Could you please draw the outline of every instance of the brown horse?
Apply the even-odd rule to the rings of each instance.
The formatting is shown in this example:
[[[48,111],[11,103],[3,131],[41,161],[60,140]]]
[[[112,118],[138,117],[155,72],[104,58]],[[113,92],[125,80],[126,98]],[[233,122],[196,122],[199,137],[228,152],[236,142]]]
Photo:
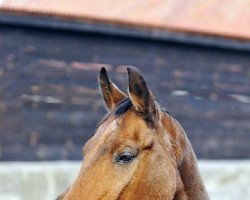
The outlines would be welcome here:
[[[71,200],[148,200],[156,199],[163,200],[205,200],[209,199],[198,170],[196,157],[189,141],[181,125],[168,113],[163,111],[155,101],[142,76],[135,68],[127,67],[129,84],[128,95],[119,90],[115,85],[108,77],[105,68],[101,69],[99,80],[104,100],[110,112],[100,123],[95,134],[85,145],[83,151],[84,160],[78,176],[74,184],[58,199]]]

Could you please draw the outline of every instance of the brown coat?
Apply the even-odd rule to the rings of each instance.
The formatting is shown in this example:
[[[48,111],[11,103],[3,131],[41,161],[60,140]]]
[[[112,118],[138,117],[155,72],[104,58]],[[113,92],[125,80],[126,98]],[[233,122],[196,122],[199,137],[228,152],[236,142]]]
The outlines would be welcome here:
[[[79,200],[83,199],[96,200],[149,200],[153,199],[166,200],[205,200],[209,199],[202,181],[198,170],[196,157],[189,141],[181,125],[169,114],[161,110],[155,101],[142,76],[135,68],[128,68],[129,84],[128,96],[122,92],[110,81],[104,68],[102,68],[100,75],[100,83],[103,96],[110,113],[103,120],[100,124],[95,134],[86,144],[83,151],[84,161],[78,176],[75,182],[65,196],[60,199],[67,200]]]

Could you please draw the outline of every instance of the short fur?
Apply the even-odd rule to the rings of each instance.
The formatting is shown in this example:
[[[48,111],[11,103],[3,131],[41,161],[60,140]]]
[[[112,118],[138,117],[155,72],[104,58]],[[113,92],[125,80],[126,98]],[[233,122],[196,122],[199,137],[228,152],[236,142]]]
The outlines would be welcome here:
[[[169,114],[161,110],[155,101],[142,76],[136,68],[128,68],[129,84],[128,97],[122,93],[112,82],[112,89],[107,85],[111,83],[106,73],[106,70],[102,69],[101,74],[105,73],[105,79],[100,74],[100,84],[102,89],[104,100],[110,110],[110,112],[99,125],[95,134],[85,145],[83,150],[84,160],[78,176],[75,182],[67,192],[60,198],[66,200],[150,200],[154,199],[165,200],[205,200],[209,199],[197,167],[197,160],[191,145],[181,125]],[[136,155],[135,159],[129,163],[123,164],[117,163],[113,158],[128,149]]]

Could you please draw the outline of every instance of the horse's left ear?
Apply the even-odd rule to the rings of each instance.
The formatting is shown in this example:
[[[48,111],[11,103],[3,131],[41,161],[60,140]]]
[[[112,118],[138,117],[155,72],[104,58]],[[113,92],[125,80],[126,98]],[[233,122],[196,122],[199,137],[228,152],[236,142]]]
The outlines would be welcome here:
[[[127,69],[128,73],[129,85],[129,89],[128,93],[133,105],[137,111],[141,113],[148,118],[150,118],[154,121],[158,116],[157,110],[158,112],[158,110],[152,94],[148,88],[146,83],[143,77],[137,69],[132,67],[128,67]]]
[[[126,98],[127,98],[127,95],[125,94],[120,90],[118,88],[108,77],[106,69],[103,67],[102,67],[100,72],[99,79],[100,86],[102,91],[102,95],[105,102],[109,110],[111,110],[115,108],[119,102],[120,102]]]

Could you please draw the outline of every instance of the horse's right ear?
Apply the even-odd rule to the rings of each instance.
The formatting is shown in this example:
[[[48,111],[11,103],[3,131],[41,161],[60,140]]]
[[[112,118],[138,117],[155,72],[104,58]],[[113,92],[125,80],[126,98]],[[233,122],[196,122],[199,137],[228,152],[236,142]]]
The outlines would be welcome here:
[[[106,71],[105,67],[102,67],[100,73],[99,78],[99,82],[101,89],[103,98],[109,110],[111,110],[115,108],[119,102],[120,102],[126,98],[127,98],[127,95],[125,94],[120,90],[118,88],[109,78]]]

